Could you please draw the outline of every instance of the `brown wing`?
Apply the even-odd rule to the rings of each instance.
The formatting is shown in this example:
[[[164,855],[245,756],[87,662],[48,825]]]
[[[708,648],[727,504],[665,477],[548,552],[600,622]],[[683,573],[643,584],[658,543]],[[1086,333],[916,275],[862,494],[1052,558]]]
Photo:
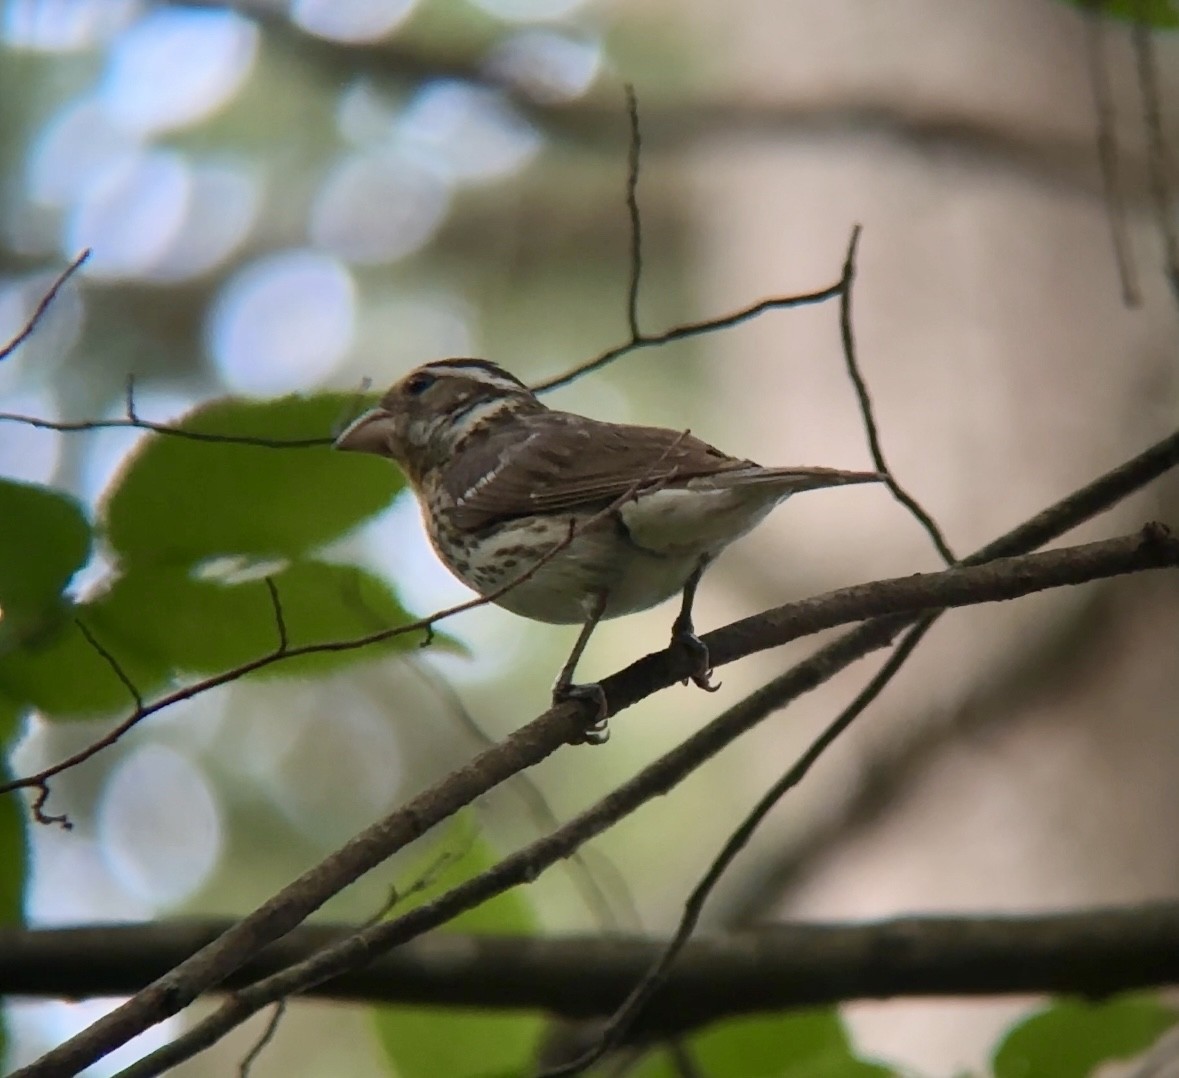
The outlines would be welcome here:
[[[519,418],[508,427],[512,434],[493,434],[481,445],[467,447],[447,470],[447,488],[453,500],[452,522],[463,530],[476,530],[496,521],[540,511],[554,512],[603,506],[627,492],[639,481],[652,486],[672,478],[685,479],[751,467],[751,462],[734,459],[697,438],[670,429],[602,423],[561,412],[546,412]]]

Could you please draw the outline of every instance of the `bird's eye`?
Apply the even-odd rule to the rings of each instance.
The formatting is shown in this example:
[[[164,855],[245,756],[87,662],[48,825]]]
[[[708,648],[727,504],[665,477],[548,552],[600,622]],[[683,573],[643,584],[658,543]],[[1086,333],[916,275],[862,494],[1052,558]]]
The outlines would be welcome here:
[[[419,396],[427,390],[436,380],[434,375],[424,372],[420,372],[411,376],[405,383],[405,392],[411,396]]]

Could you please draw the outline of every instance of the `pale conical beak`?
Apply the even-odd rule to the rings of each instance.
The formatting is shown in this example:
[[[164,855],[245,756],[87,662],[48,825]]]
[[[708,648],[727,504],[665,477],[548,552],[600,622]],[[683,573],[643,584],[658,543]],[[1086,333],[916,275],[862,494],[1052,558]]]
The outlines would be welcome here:
[[[346,451],[366,452],[390,456],[389,427],[392,418],[388,412],[380,408],[374,408],[362,414],[347,427],[335,440],[334,448]]]

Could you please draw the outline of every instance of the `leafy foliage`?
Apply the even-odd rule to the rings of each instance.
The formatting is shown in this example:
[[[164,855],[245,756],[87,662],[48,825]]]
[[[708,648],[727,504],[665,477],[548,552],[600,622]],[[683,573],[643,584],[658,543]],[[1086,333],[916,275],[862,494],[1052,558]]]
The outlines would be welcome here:
[[[279,620],[261,575],[274,581],[290,647],[346,640],[405,623],[407,616],[389,587],[369,573],[316,560],[314,552],[385,507],[402,485],[398,470],[375,458],[341,457],[327,445],[271,447],[152,434],[115,479],[105,497],[96,536],[77,502],[47,488],[0,482],[0,518],[22,523],[0,534],[0,718],[8,735],[21,712],[34,707],[49,717],[92,716],[131,706],[130,691],[85,633],[107,651],[140,694],[148,698],[182,675],[213,675],[272,653],[279,645]],[[187,431],[274,440],[326,439],[354,399],[340,393],[262,402],[218,401],[198,407],[177,425]],[[77,603],[65,592],[71,577],[85,562],[98,537],[117,557],[118,575],[107,591]],[[333,667],[374,653],[368,649],[326,653],[277,663],[265,672],[285,676]],[[394,638],[384,649],[412,646],[413,638]],[[233,567],[233,573],[215,573],[217,565]]]
[[[1107,1002],[1061,1001],[1027,1019],[1010,1030],[997,1049],[993,1061],[994,1078],[1087,1078],[1103,1062],[1131,1057],[1145,1051],[1164,1032],[1179,1020],[1179,1012],[1150,997],[1128,996]]]
[[[88,558],[91,545],[91,530],[84,511],[76,501],[56,491],[38,486],[0,479],[0,520],[5,524],[0,530],[0,610],[4,611],[0,625],[0,653],[19,639],[34,636],[43,631],[60,616],[60,596],[69,580]]]
[[[1096,11],[1104,16],[1119,20],[1137,23],[1158,29],[1167,29],[1179,27],[1179,4],[1174,0],[1066,0],[1073,5],[1087,11]]]
[[[497,1075],[529,1073],[545,1021],[538,1015],[503,1015],[414,1007],[388,1007],[376,1009],[375,1018],[378,1039],[397,1075],[407,1078],[445,1074],[454,1078],[490,1078]],[[465,812],[454,819],[439,850],[411,879],[405,903],[394,908],[394,916],[431,899],[458,883],[491,867],[498,859],[494,851],[478,833],[472,816]],[[518,889],[503,893],[446,924],[444,931],[496,934],[518,934],[538,931],[537,917],[527,899]]]
[[[299,557],[337,537],[387,505],[402,484],[397,471],[386,462],[372,457],[343,459],[328,446],[268,448],[231,442],[195,441],[177,437],[148,438],[104,502],[105,535],[125,564],[190,565],[209,558],[236,555],[261,558]],[[280,440],[328,437],[334,426],[356,408],[355,395],[324,394],[259,402],[226,399],[204,404],[177,424],[185,431]]]
[[[831,1009],[735,1020],[723,1023],[698,1034],[686,1041],[685,1049],[700,1071],[716,1078],[885,1078],[895,1073],[887,1067],[856,1058],[837,1010]],[[663,1053],[658,1053],[635,1072],[635,1078],[672,1078],[679,1073]]]

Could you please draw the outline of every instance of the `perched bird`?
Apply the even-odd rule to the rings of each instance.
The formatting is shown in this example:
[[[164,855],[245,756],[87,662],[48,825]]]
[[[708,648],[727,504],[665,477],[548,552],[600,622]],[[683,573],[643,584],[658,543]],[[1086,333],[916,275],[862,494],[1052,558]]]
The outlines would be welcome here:
[[[672,627],[672,643],[691,652],[696,685],[710,689],[708,651],[693,631],[692,602],[703,569],[724,547],[750,530],[790,494],[817,488],[882,480],[882,474],[821,468],[770,468],[729,456],[690,434],[663,428],[616,424],[550,409],[517,378],[493,362],[459,357],[428,363],[409,373],[337,437],[336,448],[382,455],[401,465],[419,502],[428,535],[438,556],[464,584],[514,613],[543,622],[581,624],[581,634],[553,689],[555,701],[572,695],[592,698],[601,710],[586,740],[605,740],[605,699],[599,685],[573,686],[574,669],[598,620],[641,611],[682,592],[682,607]]]

